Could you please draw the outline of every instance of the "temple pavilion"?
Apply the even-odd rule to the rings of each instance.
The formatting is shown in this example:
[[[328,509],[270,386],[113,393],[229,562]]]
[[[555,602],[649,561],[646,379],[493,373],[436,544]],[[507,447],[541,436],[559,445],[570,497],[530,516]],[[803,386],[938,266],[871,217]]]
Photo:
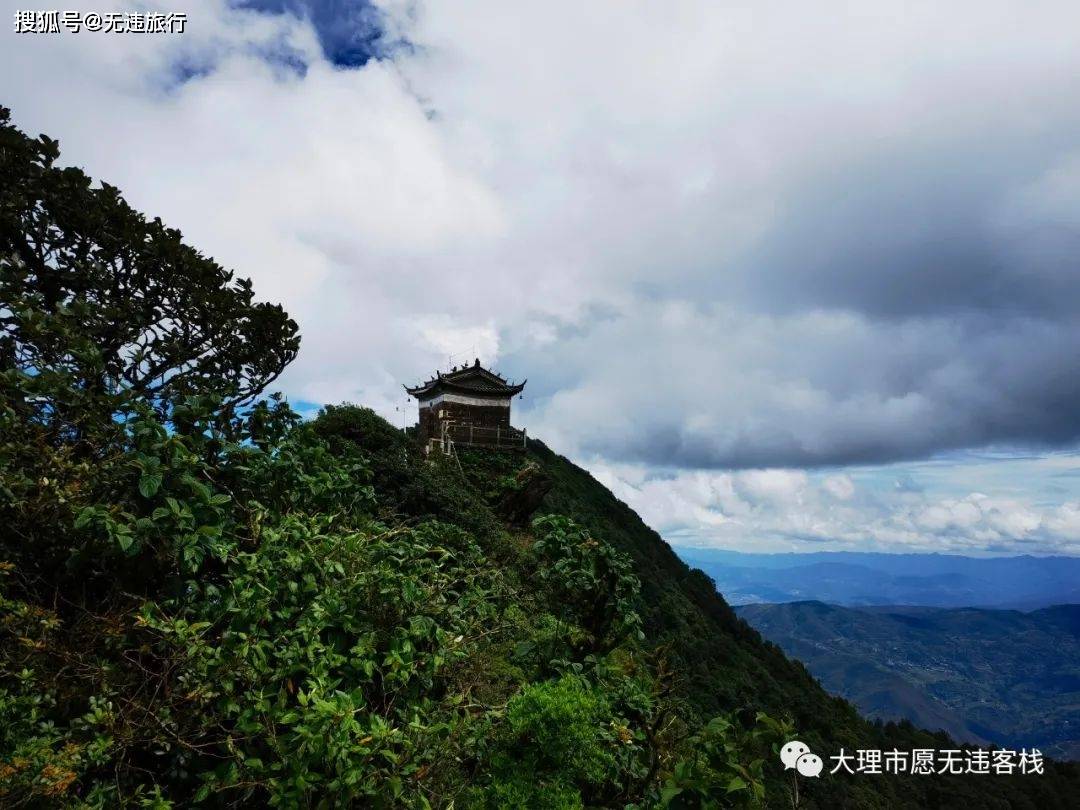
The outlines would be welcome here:
[[[487,368],[483,368],[477,358],[473,364],[454,368],[448,372],[437,372],[434,377],[415,387],[403,386],[407,392],[418,400],[419,410],[418,433],[427,450],[436,449],[449,453],[456,446],[473,446],[506,449],[524,449],[526,440],[525,431],[511,427],[511,399],[525,388],[526,381],[516,384]]]

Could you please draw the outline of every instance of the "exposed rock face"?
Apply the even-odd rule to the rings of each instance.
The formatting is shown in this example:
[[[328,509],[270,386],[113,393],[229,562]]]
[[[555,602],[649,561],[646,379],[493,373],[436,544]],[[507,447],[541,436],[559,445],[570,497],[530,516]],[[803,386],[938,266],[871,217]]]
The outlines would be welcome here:
[[[552,489],[553,482],[536,462],[531,462],[517,473],[514,485],[500,500],[497,507],[499,514],[513,526],[523,526],[527,524],[534,512],[538,509],[547,493]]]

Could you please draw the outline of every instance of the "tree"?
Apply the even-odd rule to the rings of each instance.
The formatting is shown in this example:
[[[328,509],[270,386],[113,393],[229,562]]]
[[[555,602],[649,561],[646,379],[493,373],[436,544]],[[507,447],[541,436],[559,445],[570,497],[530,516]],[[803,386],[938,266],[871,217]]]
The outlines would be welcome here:
[[[0,106],[0,364],[32,374],[62,371],[87,395],[128,393],[146,400],[164,414],[180,397],[211,392],[223,396],[226,407],[250,402],[277,377],[299,351],[298,326],[279,305],[253,302],[252,285],[182,242],[181,233],[143,215],[127,204],[117,188],[103,183],[97,188],[80,168],[58,168],[59,143],[43,135],[33,140],[10,124],[10,111]]]

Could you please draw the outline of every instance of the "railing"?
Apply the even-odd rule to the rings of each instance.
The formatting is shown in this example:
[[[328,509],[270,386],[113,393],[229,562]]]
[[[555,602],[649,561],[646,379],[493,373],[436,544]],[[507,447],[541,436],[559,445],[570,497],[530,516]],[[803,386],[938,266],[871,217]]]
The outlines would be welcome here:
[[[509,427],[493,427],[477,426],[466,424],[443,424],[443,440],[449,440],[459,446],[473,446],[503,449],[525,449],[527,438],[525,430]]]

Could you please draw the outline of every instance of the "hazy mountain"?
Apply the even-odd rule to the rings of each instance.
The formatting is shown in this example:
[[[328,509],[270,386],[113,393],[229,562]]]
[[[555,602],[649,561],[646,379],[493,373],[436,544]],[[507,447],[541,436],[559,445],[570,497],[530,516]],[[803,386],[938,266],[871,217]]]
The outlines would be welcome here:
[[[901,604],[940,607],[964,607],[973,606],[1030,610],[1057,604],[1080,603],[1080,558],[1019,556],[994,558],[980,558],[935,554],[896,554],[845,552],[824,552],[805,554],[748,554],[718,550],[682,548],[677,551],[684,560],[708,573],[730,604],[774,603],[813,600],[848,606]]]
[[[738,614],[790,655],[802,661],[825,688],[852,701],[864,713],[887,720],[908,719],[920,727],[945,730],[959,740],[1019,747],[1038,747],[1046,753],[1065,758],[1080,758],[1080,605],[1057,606],[1028,613],[1008,610],[877,607],[847,608],[813,601],[771,605],[759,604],[737,608]]]

